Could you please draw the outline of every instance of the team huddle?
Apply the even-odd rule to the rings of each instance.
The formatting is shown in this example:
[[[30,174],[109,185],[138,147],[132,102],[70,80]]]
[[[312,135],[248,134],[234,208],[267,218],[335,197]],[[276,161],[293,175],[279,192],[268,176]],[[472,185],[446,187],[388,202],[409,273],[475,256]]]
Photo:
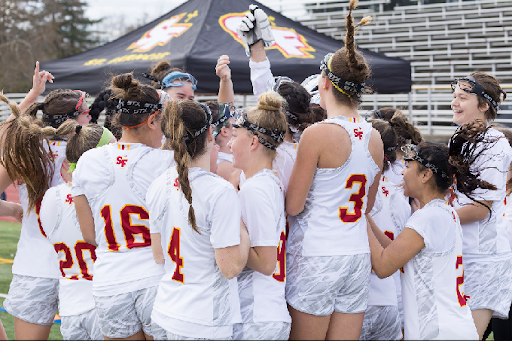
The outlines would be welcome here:
[[[237,340],[338,339],[481,339],[492,317],[508,320],[512,297],[512,263],[506,197],[512,190],[508,173],[512,160],[511,131],[491,125],[506,94],[494,77],[479,71],[453,82],[453,122],[459,126],[447,145],[424,142],[423,137],[400,110],[388,107],[369,112],[363,119],[357,112],[371,69],[354,44],[355,29],[371,20],[365,17],[355,26],[351,14],[357,3],[351,0],[344,47],[324,57],[318,74],[298,83],[286,77],[274,77],[264,49],[274,41],[266,14],[254,5],[237,27],[246,47],[257,106],[235,109],[229,57],[221,55],[215,70],[220,79],[218,101],[195,103],[196,78],[163,60],[143,76],[152,82],[138,80],[130,73],[113,76],[111,83],[88,109],[85,91],[64,89],[51,91],[42,102],[35,102],[53,76],[36,65],[32,89],[19,106],[0,94],[0,99],[9,104],[13,115],[1,126],[3,156],[0,169],[1,187],[16,183],[22,205],[0,201],[0,214],[14,216],[23,223],[12,271],[13,279],[3,307],[15,318],[16,339],[47,339],[57,310],[61,317],[61,333],[65,340],[126,339],[233,339]],[[104,127],[95,123],[102,112],[106,115]]]

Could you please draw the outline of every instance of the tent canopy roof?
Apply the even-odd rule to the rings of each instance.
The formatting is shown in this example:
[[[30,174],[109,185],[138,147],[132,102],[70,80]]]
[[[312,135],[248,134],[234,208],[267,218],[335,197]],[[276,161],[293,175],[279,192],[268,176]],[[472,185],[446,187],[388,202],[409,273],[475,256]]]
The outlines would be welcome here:
[[[320,62],[327,53],[337,51],[343,43],[303,26],[252,0],[190,0],[154,21],[107,44],[63,59],[42,63],[42,68],[53,73],[57,82],[48,85],[48,89],[59,88],[79,88],[92,94],[96,94],[106,87],[112,75],[133,71],[136,77],[142,79],[141,73],[146,72],[161,59],[169,59],[173,66],[184,69],[198,79],[198,93],[218,93],[219,79],[215,73],[215,67],[218,57],[224,54],[229,55],[235,93],[252,93],[248,60],[241,42],[234,29],[251,4],[255,3],[266,12],[270,19],[276,43],[266,51],[274,75],[285,75],[299,82],[312,74],[319,73]],[[366,50],[360,49],[372,68],[372,77],[368,83],[373,90],[380,93],[398,93],[409,92],[411,88],[411,75],[410,62],[402,59],[389,57]]]

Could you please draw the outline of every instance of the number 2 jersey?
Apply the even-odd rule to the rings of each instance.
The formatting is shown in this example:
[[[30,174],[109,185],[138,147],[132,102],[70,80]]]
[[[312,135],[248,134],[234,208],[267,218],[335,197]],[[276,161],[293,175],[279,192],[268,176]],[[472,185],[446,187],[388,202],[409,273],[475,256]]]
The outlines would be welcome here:
[[[155,263],[152,253],[149,226],[149,215],[146,207],[145,196],[151,182],[174,164],[173,152],[152,148],[140,143],[116,143],[86,151],[80,158],[73,176],[72,192],[73,196],[85,195],[91,208],[94,219],[97,249],[96,253],[95,274],[93,284],[93,294],[99,296],[110,296],[134,291],[157,285],[164,271],[162,266]]]
[[[302,256],[334,256],[370,253],[368,240],[366,219],[364,215],[367,207],[367,193],[380,169],[374,161],[368,148],[372,130],[372,125],[361,119],[337,116],[315,124],[338,124],[346,130],[351,140],[351,153],[348,159],[340,168],[317,168],[307,197],[304,210],[297,217],[297,223],[290,227],[289,247],[291,252],[297,252],[302,242]]]
[[[23,217],[21,233],[19,241],[17,245],[17,250],[12,269],[12,273],[18,275],[37,277],[60,279],[60,274],[58,260],[53,248],[48,242],[44,233],[39,224],[39,217],[40,203],[37,203],[35,208],[28,213],[28,193],[25,184],[18,186],[19,197],[23,210]],[[55,165],[53,177],[51,181],[50,187],[65,183],[60,173],[61,166],[65,159],[66,141],[54,141],[44,146],[48,153],[51,150]]]
[[[453,208],[447,205],[445,201],[438,199],[434,199],[418,210],[410,217],[405,226],[417,232],[424,239],[425,247],[410,260],[404,267],[404,273],[401,274],[402,294],[404,311],[405,339],[419,340],[478,339],[476,328],[464,294],[464,279],[462,249],[462,231],[458,216]]]
[[[96,258],[95,251],[96,247],[84,241],[77,218],[71,193],[71,184],[62,184],[51,188],[46,193],[41,204],[40,217],[41,225],[59,258],[60,269],[62,276],[59,281],[59,315],[65,316],[79,315],[95,308],[95,303],[92,294],[93,263]]]

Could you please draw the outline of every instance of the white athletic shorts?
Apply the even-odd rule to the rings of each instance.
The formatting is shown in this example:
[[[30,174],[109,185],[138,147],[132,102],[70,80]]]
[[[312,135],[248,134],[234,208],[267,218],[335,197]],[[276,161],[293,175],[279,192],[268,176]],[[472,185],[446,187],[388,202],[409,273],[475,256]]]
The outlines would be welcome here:
[[[60,330],[64,340],[103,340],[103,335],[100,330],[99,323],[95,309],[91,309],[90,311],[77,315],[67,316],[61,316],[61,325]]]
[[[209,338],[196,338],[183,336],[171,333],[172,332],[166,332],[167,334],[166,333],[167,340],[232,340],[232,338],[231,337],[227,338],[219,338],[215,339]]]
[[[293,308],[302,312],[317,316],[327,316],[335,312],[352,314],[365,312],[367,307],[371,268],[370,254],[364,254],[341,256],[328,256],[306,257],[299,254],[287,254],[286,300]]]
[[[465,296],[469,296],[467,303],[471,310],[488,309],[493,311],[493,317],[504,319],[508,319],[508,315],[512,300],[512,259],[497,262],[493,261],[489,262],[481,261],[464,261],[464,282]]]
[[[153,321],[152,322],[151,327],[152,331],[152,335],[154,340],[166,340],[168,339],[166,330],[159,325]]]
[[[126,338],[135,334],[142,329],[145,334],[152,336],[151,319],[151,314],[158,287],[158,285],[152,287],[112,296],[94,296],[101,333],[110,338]]]
[[[365,313],[364,318],[363,325],[361,333],[360,340],[401,340],[403,336],[401,328],[401,322],[397,306],[369,306]]]
[[[264,322],[260,323],[244,323],[234,324],[233,329],[233,340],[288,340],[291,328],[291,324],[286,322]]]
[[[11,315],[26,322],[41,325],[52,325],[58,308],[59,279],[35,277],[18,275],[14,274],[12,279],[7,297],[3,304],[6,311]]]

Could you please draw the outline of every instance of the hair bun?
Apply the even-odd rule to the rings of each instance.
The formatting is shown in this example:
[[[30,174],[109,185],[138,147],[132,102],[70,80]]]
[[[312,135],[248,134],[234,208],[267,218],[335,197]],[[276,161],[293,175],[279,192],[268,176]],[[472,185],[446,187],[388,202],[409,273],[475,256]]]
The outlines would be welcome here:
[[[81,131],[82,127],[83,126],[80,125],[76,126],[75,131],[76,135],[77,134]]]
[[[278,94],[278,93],[270,91],[269,91],[260,95],[258,99],[259,100],[258,105],[258,109],[263,110],[275,111],[279,111],[283,105],[284,101],[283,97]]]
[[[112,80],[112,85],[117,88],[126,90],[133,87],[137,87],[139,84],[137,80],[135,80],[132,73],[127,73],[115,76]]]

